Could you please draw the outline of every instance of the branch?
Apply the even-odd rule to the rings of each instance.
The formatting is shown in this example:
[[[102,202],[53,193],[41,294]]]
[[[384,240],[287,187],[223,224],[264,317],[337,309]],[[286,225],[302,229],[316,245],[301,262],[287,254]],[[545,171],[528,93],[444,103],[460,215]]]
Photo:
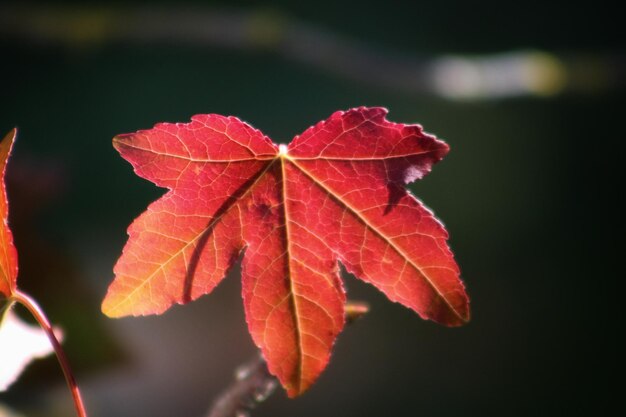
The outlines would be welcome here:
[[[469,56],[463,55],[423,56],[410,51],[398,51],[389,46],[378,46],[298,20],[286,14],[264,10],[190,7],[125,7],[107,6],[100,8],[9,5],[0,5],[0,39],[24,41],[43,47],[58,45],[83,49],[105,44],[168,45],[196,46],[204,54],[209,47],[274,54],[325,72],[387,91],[392,90],[403,94],[416,95],[430,94],[449,99],[479,100],[528,95],[542,97],[551,96],[567,91],[586,94],[624,89],[625,57],[621,51],[598,53],[591,57],[583,53],[566,55],[532,50],[521,50],[495,54]]]
[[[266,362],[260,354],[257,357],[247,363],[240,366],[235,373],[235,381],[224,391],[220,394],[214,403],[207,417],[237,417],[249,415],[247,413],[262,402],[272,394],[278,385],[278,380],[268,372]]]

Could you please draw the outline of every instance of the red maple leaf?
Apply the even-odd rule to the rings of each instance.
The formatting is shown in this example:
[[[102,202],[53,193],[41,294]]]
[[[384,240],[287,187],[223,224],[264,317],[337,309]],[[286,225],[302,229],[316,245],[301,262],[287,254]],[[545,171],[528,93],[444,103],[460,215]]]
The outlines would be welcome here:
[[[259,131],[236,118],[212,114],[194,116],[188,124],[157,124],[154,128],[114,137],[114,146],[140,176],[170,190],[133,222],[128,231],[129,239],[115,268],[116,276],[103,303],[103,312],[112,317],[161,313],[175,303],[185,303],[211,291],[221,281],[243,251],[242,272],[245,313],[250,332],[266,358],[270,372],[277,376],[291,397],[306,391],[327,365],[334,340],[344,325],[345,296],[339,274],[338,261],[351,273],[381,290],[387,297],[416,311],[421,317],[451,326],[463,324],[469,317],[468,299],[456,264],[446,242],[447,232],[435,216],[404,188],[406,184],[424,176],[448,151],[448,145],[423,132],[421,126],[387,122],[384,108],[359,108],[337,113],[295,137],[289,145],[276,145]]]

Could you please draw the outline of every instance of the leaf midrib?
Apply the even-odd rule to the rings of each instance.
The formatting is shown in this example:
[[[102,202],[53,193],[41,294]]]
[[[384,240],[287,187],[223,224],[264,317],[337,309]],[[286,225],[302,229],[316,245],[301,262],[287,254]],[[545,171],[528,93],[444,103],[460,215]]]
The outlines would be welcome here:
[[[280,155],[282,190],[282,203],[284,216],[285,230],[286,250],[289,287],[290,293],[295,319],[295,328],[297,343],[297,366],[296,370],[297,392],[301,392],[302,388],[303,349],[300,317],[298,304],[291,271],[291,253],[289,223],[287,204],[287,178],[285,168],[285,161],[286,155]]]

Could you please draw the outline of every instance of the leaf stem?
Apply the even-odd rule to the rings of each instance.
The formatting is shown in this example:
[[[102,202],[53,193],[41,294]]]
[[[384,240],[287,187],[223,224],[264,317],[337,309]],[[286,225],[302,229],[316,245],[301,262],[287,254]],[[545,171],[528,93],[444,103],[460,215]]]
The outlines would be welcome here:
[[[16,290],[13,293],[10,299],[24,306],[32,315],[44,331],[55,351],[59,363],[63,371],[68,387],[71,392],[78,417],[87,417],[82,398],[75,378],[66,355],[59,342],[47,317],[35,300],[26,294]]]
[[[0,300],[0,328],[8,312],[12,307],[14,300],[10,298],[3,298],[1,299]]]

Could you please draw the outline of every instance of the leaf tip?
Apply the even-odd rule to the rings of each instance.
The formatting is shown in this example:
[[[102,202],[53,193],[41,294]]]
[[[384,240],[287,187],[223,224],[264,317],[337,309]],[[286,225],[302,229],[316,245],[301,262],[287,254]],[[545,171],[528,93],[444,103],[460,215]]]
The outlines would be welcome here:
[[[444,314],[440,317],[435,318],[436,322],[443,324],[449,327],[458,327],[467,324],[471,318],[469,298],[465,294],[462,304],[452,307],[449,309],[447,314]]]
[[[101,305],[101,310],[103,314],[110,318],[120,318],[134,313],[128,310],[125,306],[124,300],[120,300],[119,296],[109,290],[103,301]]]
[[[18,129],[19,128],[15,127],[11,129],[5,136],[4,140],[6,140],[10,137],[10,141],[14,141],[17,135]]]
[[[0,152],[2,156],[2,160],[0,163],[5,164],[11,151],[14,142],[17,135],[17,127],[14,128],[6,134],[0,143]]]
[[[462,281],[461,284],[463,290],[462,299],[463,301],[459,308],[457,308],[455,312],[456,312],[459,319],[460,320],[457,326],[460,326],[468,323],[471,319],[470,299],[465,288],[465,286]]]
[[[292,399],[302,395],[311,387],[314,381],[299,380],[294,383],[284,386],[288,397]]]
[[[299,390],[294,387],[292,388],[287,388],[287,391],[286,391],[288,398],[293,399],[303,394],[304,391]]]
[[[112,142],[113,147],[119,152],[120,152],[120,148],[121,146],[126,145],[129,140],[133,135],[134,134],[121,134],[113,137]]]
[[[471,314],[469,306],[469,300],[468,300],[464,314],[461,315],[460,318],[463,321],[459,324],[462,325],[469,323],[471,320]]]
[[[109,303],[109,298],[107,295],[101,305],[101,310],[103,314],[110,318],[118,318],[122,315],[116,313],[116,309],[112,307],[110,301]]]

